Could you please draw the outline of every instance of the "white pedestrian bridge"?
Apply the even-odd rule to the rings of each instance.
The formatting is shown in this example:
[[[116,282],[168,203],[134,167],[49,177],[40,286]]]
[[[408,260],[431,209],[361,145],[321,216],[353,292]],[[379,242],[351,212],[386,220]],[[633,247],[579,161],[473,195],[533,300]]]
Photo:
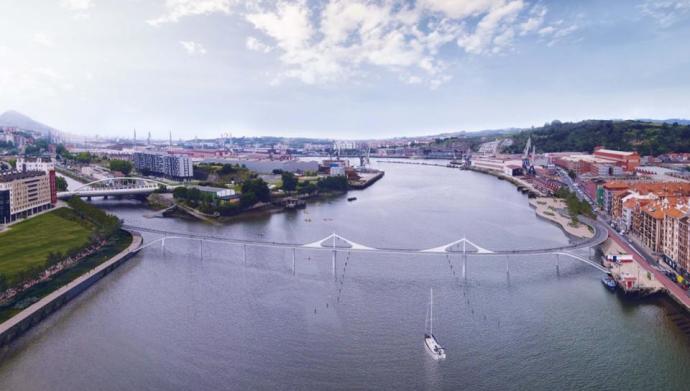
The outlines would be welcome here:
[[[590,259],[584,258],[569,252],[569,250],[590,249],[604,242],[608,236],[607,230],[598,222],[592,221],[595,231],[594,237],[558,247],[526,249],[496,250],[486,249],[465,238],[447,244],[426,249],[396,248],[374,247],[355,242],[335,233],[329,235],[321,239],[307,243],[293,243],[240,239],[207,234],[164,230],[148,227],[125,224],[124,229],[137,232],[158,235],[158,238],[141,245],[136,251],[158,244],[164,247],[166,240],[187,240],[198,241],[200,245],[200,253],[203,254],[203,242],[241,245],[243,249],[243,256],[246,263],[247,247],[281,248],[291,250],[294,262],[296,250],[324,250],[332,252],[333,271],[335,271],[336,253],[341,252],[356,252],[398,254],[440,255],[449,256],[454,254],[462,256],[465,263],[467,257],[482,256],[502,256],[507,259],[512,256],[539,255],[549,255],[564,256],[582,262],[604,272],[608,272],[605,268]]]
[[[146,195],[152,193],[162,187],[166,190],[171,190],[182,185],[173,185],[152,179],[133,177],[123,177],[119,178],[108,178],[95,181],[85,184],[73,190],[56,193],[59,199],[67,199],[74,196],[83,197],[103,197],[114,196],[137,195]]]

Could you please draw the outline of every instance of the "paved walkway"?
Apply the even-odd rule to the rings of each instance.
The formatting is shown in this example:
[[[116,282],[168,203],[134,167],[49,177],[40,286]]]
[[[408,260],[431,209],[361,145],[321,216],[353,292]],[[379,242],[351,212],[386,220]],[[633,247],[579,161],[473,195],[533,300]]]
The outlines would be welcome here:
[[[662,271],[658,270],[650,264],[650,261],[642,256],[625,240],[616,232],[608,226],[607,228],[609,231],[609,237],[614,240],[630,254],[632,254],[634,259],[647,271],[653,274],[655,279],[661,283],[674,298],[689,310],[690,310],[690,297],[688,297],[688,293],[675,283],[668,279]]]
[[[560,226],[570,235],[580,238],[591,238],[594,236],[594,232],[586,224],[578,223],[574,226],[570,217],[563,215],[561,211],[567,208],[565,201],[562,199],[551,197],[537,197],[529,200],[529,204],[535,208],[535,213],[542,218],[552,221]]]

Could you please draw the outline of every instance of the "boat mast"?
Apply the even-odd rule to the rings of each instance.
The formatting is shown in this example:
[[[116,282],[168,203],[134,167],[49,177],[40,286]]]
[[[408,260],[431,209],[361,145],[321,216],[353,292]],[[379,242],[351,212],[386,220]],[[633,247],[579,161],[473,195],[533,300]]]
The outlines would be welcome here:
[[[433,288],[430,288],[430,334],[433,338]]]

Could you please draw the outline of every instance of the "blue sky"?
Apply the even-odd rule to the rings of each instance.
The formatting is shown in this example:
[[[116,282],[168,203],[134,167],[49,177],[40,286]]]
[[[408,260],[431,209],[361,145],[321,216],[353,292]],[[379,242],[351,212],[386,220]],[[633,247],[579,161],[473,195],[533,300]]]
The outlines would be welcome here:
[[[15,109],[68,132],[106,136],[130,135],[133,128],[163,139],[171,129],[175,137],[216,137],[223,133],[252,136],[267,135],[365,139],[455,131],[537,126],[547,121],[598,118],[689,118],[690,112],[690,0],[529,1],[525,0],[310,1],[168,0],[3,0],[0,4],[0,110]]]

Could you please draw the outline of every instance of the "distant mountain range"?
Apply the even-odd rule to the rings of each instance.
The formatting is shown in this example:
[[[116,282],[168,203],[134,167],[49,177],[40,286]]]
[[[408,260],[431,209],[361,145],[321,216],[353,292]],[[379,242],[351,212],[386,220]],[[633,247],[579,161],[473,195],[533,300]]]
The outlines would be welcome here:
[[[680,131],[682,135],[676,146],[683,150],[690,150],[690,145],[684,145],[688,142],[683,137],[688,135],[687,131],[690,119],[650,119],[620,120],[613,120],[589,120],[570,123],[562,123],[558,121],[535,128],[516,128],[494,129],[475,131],[466,131],[448,132],[415,137],[395,137],[390,140],[413,139],[432,139],[465,138],[477,143],[489,137],[504,138],[511,138],[516,142],[512,149],[520,148],[524,143],[529,135],[541,140],[541,147],[551,151],[578,148],[582,150],[592,149],[592,145],[605,145],[618,144],[622,147],[628,147],[635,146],[648,152],[660,152],[674,149],[668,139],[676,139]],[[37,121],[28,116],[13,110],[8,110],[0,115],[0,127],[16,127],[21,129],[38,133],[45,138],[49,135],[67,137],[68,135],[52,127]],[[666,128],[648,127],[644,123],[660,125],[665,124],[671,125],[675,123],[683,127],[671,129],[665,132]],[[631,128],[647,130],[631,138],[632,132],[624,132]],[[309,142],[313,139],[299,138],[300,141]],[[620,140],[616,141],[614,136],[622,136]],[[649,132],[650,128],[656,132]],[[620,134],[621,129],[625,134]],[[578,142],[572,141],[578,138]],[[640,148],[643,144],[646,148]]]
[[[23,130],[33,131],[40,134],[45,137],[52,133],[53,135],[60,132],[54,128],[39,122],[17,111],[9,110],[0,115],[0,126],[5,127],[16,127]]]

